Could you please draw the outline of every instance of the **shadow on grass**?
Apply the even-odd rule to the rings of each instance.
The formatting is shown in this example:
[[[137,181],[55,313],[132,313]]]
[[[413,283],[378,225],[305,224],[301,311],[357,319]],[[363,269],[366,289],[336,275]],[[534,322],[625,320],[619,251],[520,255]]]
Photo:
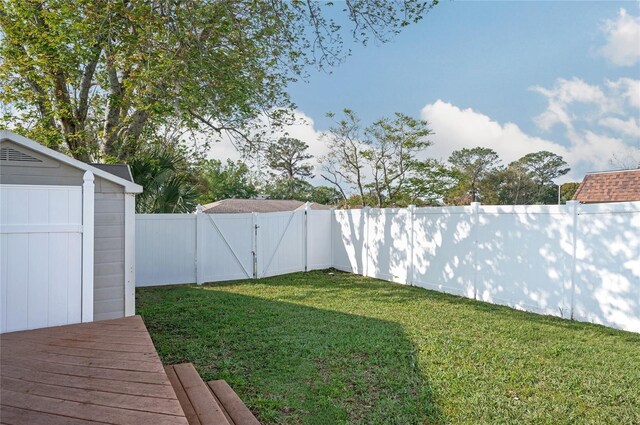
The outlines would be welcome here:
[[[435,403],[433,392],[417,364],[415,349],[399,324],[387,321],[216,290],[217,285],[205,287],[182,286],[138,289],[137,311],[142,316],[164,363],[192,362],[205,380],[225,379],[264,423],[336,424],[341,423],[412,424],[445,422]]]

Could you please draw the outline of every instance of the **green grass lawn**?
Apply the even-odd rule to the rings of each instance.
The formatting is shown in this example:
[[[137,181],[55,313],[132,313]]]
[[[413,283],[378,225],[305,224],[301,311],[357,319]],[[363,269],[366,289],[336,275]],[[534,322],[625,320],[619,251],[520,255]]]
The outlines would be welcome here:
[[[317,271],[269,278],[198,286],[187,285],[137,289],[137,305],[164,363],[193,362],[205,380],[225,378],[262,422],[268,424],[329,424],[352,423],[375,424],[462,423],[579,423],[640,424],[640,335],[592,325],[525,313],[498,306],[340,272]]]

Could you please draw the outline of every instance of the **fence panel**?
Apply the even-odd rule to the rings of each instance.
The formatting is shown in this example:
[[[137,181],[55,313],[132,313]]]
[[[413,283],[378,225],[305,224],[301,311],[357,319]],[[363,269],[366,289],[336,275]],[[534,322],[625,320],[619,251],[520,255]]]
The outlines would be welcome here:
[[[258,233],[257,248],[258,255],[257,268],[257,277],[265,277],[305,270],[305,245],[304,237],[305,215],[303,210],[289,212],[281,212],[257,214]]]
[[[198,226],[198,283],[253,278],[253,214],[247,214],[197,214]]]
[[[528,311],[568,318],[570,314],[571,262],[573,249],[572,234],[572,215],[569,207],[561,206],[484,206],[479,209],[479,218],[477,226],[477,255],[476,298],[491,303],[504,305]]]
[[[334,210],[333,237],[333,253],[334,267],[340,270],[351,272],[358,274],[364,274],[364,260],[365,256],[364,249],[365,245],[364,241],[365,237],[365,215],[363,210]]]
[[[411,213],[409,209],[370,209],[367,218],[366,265],[365,270],[367,276],[378,278],[399,283],[408,283],[411,264]]]
[[[473,227],[473,219],[471,207],[448,207],[446,208],[419,208],[415,210],[413,228],[413,275],[412,280],[414,285],[447,293],[474,298],[475,250]]]
[[[640,332],[640,202],[628,203],[579,205],[576,241],[574,307],[573,316],[576,320],[593,322],[633,331]]]
[[[307,270],[325,269],[333,267],[332,254],[333,245],[332,243],[333,237],[332,232],[333,212],[330,210],[309,210],[307,217],[307,239],[306,243],[307,249]]]
[[[196,214],[136,214],[136,286],[144,286],[189,283],[196,283]]]

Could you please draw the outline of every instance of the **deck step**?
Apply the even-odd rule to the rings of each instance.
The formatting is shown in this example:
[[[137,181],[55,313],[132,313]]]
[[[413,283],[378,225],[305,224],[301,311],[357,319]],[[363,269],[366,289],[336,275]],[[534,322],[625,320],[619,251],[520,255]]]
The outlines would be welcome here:
[[[206,384],[203,381],[191,363],[184,363],[175,365],[165,366],[166,373],[174,389],[190,425],[231,425],[220,406]]]
[[[255,417],[242,401],[231,387],[223,380],[215,380],[207,383],[209,388],[223,409],[230,423],[234,425],[261,425]]]

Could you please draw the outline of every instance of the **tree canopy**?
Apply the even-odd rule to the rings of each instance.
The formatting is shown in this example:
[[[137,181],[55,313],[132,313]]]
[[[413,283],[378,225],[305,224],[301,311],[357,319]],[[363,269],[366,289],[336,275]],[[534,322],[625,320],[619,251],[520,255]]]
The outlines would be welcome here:
[[[63,150],[80,159],[129,158],[141,150],[145,137],[168,126],[208,131],[214,136],[227,132],[240,145],[249,144],[260,137],[247,127],[260,116],[267,115],[271,123],[282,121],[293,106],[286,90],[288,82],[303,77],[307,65],[326,68],[342,61],[349,52],[343,42],[347,36],[363,44],[371,40],[387,41],[404,27],[420,20],[438,1],[404,0],[353,0],[343,3],[306,1],[206,0],[179,1],[135,0],[8,0],[0,3],[0,97],[7,106],[3,123],[49,146]],[[340,21],[329,16],[331,8],[340,8],[343,13]]]

